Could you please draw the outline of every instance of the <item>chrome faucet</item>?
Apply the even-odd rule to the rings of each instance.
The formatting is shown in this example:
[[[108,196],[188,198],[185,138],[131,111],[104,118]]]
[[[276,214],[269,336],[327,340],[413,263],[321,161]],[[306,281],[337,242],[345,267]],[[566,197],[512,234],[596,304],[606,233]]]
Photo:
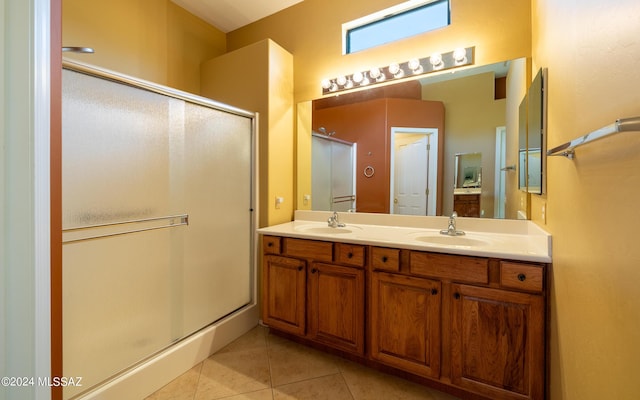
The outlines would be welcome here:
[[[328,218],[328,226],[333,228],[340,227],[344,227],[347,225],[339,222],[339,216],[337,212],[335,210],[333,214],[333,215]]]
[[[441,230],[440,233],[445,235],[454,236],[458,236],[465,235],[465,232],[456,229],[456,219],[458,216],[457,212],[454,211],[450,217],[449,216],[448,226],[446,230]]]

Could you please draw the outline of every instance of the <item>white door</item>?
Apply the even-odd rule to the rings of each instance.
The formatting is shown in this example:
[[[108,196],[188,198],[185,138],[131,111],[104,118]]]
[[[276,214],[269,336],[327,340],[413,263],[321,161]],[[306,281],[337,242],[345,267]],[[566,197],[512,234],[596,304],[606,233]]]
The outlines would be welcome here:
[[[496,139],[495,172],[495,191],[494,195],[495,199],[494,204],[494,218],[505,218],[506,195],[506,191],[505,187],[506,183],[506,129],[505,126],[496,128]]]
[[[417,140],[399,144],[396,150],[395,187],[396,196],[394,200],[395,204],[395,213],[406,215],[426,215],[427,203],[427,184],[428,176],[427,171],[428,165],[427,136],[421,135]]]
[[[391,180],[391,203],[390,212],[395,214],[414,215],[435,215],[436,209],[437,181],[437,130],[421,128],[392,128]]]

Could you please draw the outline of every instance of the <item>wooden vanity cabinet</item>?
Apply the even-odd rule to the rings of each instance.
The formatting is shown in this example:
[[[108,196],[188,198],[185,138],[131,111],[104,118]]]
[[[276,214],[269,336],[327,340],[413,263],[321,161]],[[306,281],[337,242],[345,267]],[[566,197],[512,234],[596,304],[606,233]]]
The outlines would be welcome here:
[[[364,350],[364,270],[356,268],[323,263],[312,263],[308,280],[308,329],[307,336],[311,339],[342,350],[362,355]]]
[[[532,294],[457,284],[452,284],[451,351],[451,382],[458,386],[484,395],[493,399],[544,399],[544,359],[545,355],[544,336],[544,302],[541,296]]]
[[[479,194],[455,194],[454,197],[454,211],[461,217],[481,217],[481,212],[480,201],[481,195]]]
[[[383,272],[372,272],[371,277],[370,320],[371,357],[385,364],[422,376],[438,378],[440,374],[441,344],[440,338],[441,330],[441,295],[440,282],[432,280]]]
[[[263,259],[263,319],[264,323],[277,329],[298,335],[304,335],[306,331],[306,262],[303,260],[273,255],[265,255]]]
[[[360,355],[364,355],[365,257],[365,250],[364,246],[300,239],[265,236],[263,242],[263,322],[270,327],[345,351]],[[272,255],[272,251],[278,251],[279,255]]]
[[[448,296],[442,299],[443,309],[451,310],[442,318],[445,338],[442,350],[450,366],[446,373],[452,384],[493,399],[510,400],[522,399],[539,400],[544,399],[545,343],[545,301],[542,295],[544,270],[541,265],[508,261],[491,260],[483,257],[459,256],[412,251],[409,257],[409,268],[411,273],[439,280]]]
[[[266,324],[276,329],[356,355],[367,362],[389,366],[439,383],[472,394],[474,398],[498,400],[541,400],[545,399],[546,313],[545,264],[436,253],[422,251],[265,236],[263,240],[263,318]]]

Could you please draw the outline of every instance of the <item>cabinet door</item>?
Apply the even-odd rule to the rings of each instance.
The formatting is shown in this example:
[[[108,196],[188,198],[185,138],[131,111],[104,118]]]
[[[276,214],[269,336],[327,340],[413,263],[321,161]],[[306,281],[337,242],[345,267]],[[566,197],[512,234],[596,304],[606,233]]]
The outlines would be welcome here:
[[[441,323],[441,284],[437,281],[379,272],[373,272],[371,282],[371,301],[370,305],[371,319],[371,357],[383,363],[422,376],[438,378],[440,374]]]
[[[360,269],[321,263],[312,263],[309,278],[309,320],[308,335],[314,340],[325,343],[333,347],[359,354],[364,354],[364,270]]]
[[[542,296],[537,295],[463,285],[452,285],[451,360],[452,366],[451,377],[454,384],[478,392],[495,399],[544,399],[544,301]]]
[[[263,321],[268,325],[278,329],[300,335],[305,334],[306,280],[305,262],[301,260],[278,256],[264,255],[263,272]]]

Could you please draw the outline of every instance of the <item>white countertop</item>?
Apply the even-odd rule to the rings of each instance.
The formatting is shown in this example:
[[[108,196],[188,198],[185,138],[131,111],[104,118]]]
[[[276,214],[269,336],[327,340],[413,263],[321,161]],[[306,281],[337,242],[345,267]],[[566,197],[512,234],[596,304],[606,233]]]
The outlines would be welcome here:
[[[294,221],[258,229],[259,234],[379,246],[418,250],[463,255],[502,258],[515,260],[550,263],[552,259],[551,250],[551,235],[546,232],[533,222],[525,220],[505,220],[457,217],[457,229],[466,232],[464,236],[451,237],[440,234],[440,230],[447,228],[448,217],[413,216],[361,213],[339,213],[340,222],[347,225],[343,228],[328,228],[327,220],[333,212],[297,210]]]

